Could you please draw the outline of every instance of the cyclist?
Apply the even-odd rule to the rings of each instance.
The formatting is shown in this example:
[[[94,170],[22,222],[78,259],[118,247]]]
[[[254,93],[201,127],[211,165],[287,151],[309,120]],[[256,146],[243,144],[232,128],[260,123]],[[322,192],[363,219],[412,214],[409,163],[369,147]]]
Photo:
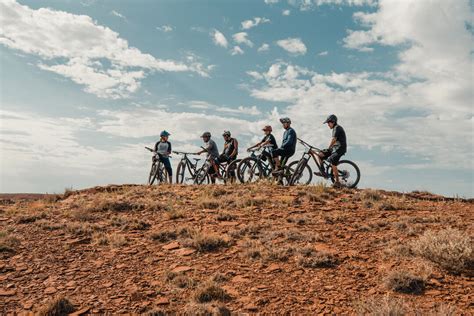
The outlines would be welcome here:
[[[278,148],[272,151],[272,155],[274,159],[275,169],[274,173],[278,173],[282,168],[279,157],[280,157],[283,165],[290,157],[294,155],[296,147],[297,137],[295,130],[291,126],[291,121],[289,117],[285,117],[280,119],[280,123],[281,122],[285,131],[283,135],[283,139],[281,147]]]
[[[238,143],[237,139],[231,137],[231,132],[229,131],[224,131],[223,135],[222,135],[224,139],[224,149],[222,153],[218,158],[218,162],[220,163],[225,162],[229,163],[237,159],[238,151]]]
[[[196,153],[198,155],[207,152],[207,156],[211,163],[212,167],[213,168],[209,170],[209,174],[211,174],[211,178],[213,183],[215,183],[215,176],[220,177],[218,170],[218,166],[219,162],[218,161],[219,153],[217,145],[211,138],[211,133],[209,132],[204,132],[201,137],[203,140],[205,144],[204,149]]]
[[[271,149],[268,151],[263,151],[264,160],[266,158],[268,158],[271,162],[273,161],[271,153],[271,151],[277,149],[278,147],[276,140],[273,134],[272,133],[272,127],[268,125],[261,130],[265,133],[265,135],[262,140],[258,143],[248,148],[247,151],[249,151],[254,148],[258,147],[262,147],[267,145],[271,145],[267,148]]]
[[[169,156],[171,153],[172,149],[171,144],[168,140],[168,138],[171,134],[165,130],[163,130],[160,134],[160,141],[158,141],[155,145],[154,149],[157,154],[158,154],[159,158],[159,160],[163,163],[168,174],[169,179],[169,183],[172,183],[172,169],[170,161]]]
[[[341,157],[345,154],[347,150],[347,146],[346,135],[344,130],[342,126],[338,125],[336,115],[332,114],[326,118],[323,124],[328,124],[328,126],[332,131],[332,137],[328,149],[322,151],[318,153],[319,159],[326,159],[331,165],[335,180],[334,185],[336,187],[340,187],[339,177],[338,173],[337,166]],[[317,172],[316,175],[321,176],[321,172]]]

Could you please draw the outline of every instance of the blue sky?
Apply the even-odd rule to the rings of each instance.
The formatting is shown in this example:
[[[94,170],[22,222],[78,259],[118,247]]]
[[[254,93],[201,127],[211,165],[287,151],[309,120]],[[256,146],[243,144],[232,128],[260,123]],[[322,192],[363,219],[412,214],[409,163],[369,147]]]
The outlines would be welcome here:
[[[169,129],[174,148],[195,151],[200,144],[199,134],[209,129],[222,147],[221,131],[230,129],[244,148],[261,138],[260,127],[271,123],[279,140],[282,133],[277,118],[284,115],[292,117],[298,135],[317,146],[325,147],[331,132],[321,123],[329,113],[337,114],[348,135],[349,147],[347,158],[356,161],[362,168],[361,187],[373,187],[405,191],[426,190],[447,195],[473,196],[472,37],[470,18],[473,6],[467,1],[288,0],[182,1],[8,1],[0,3],[0,98],[0,124],[1,192],[60,192],[67,187],[79,188],[110,183],[142,183],[145,179],[150,158],[142,146],[154,144],[161,129]]]

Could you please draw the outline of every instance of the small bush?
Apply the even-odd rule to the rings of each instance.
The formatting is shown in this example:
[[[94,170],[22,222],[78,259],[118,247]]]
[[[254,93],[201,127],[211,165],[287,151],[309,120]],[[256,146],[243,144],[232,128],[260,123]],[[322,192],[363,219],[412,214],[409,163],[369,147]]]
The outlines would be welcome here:
[[[7,232],[1,230],[0,235],[0,253],[7,255],[5,256],[9,256],[15,253],[16,251],[15,249],[20,245],[20,241],[16,237],[10,236],[9,236]]]
[[[221,236],[210,233],[199,232],[192,235],[191,238],[186,241],[185,240],[185,244],[201,252],[209,252],[216,251],[221,248],[229,246],[229,241]]]
[[[184,311],[184,315],[189,316],[231,316],[231,311],[227,308],[224,306],[218,305],[220,306],[215,306],[211,304],[190,303],[188,304],[187,304]]]
[[[184,211],[179,210],[172,208],[174,209],[167,210],[165,213],[166,218],[170,220],[181,219],[181,218],[185,218],[185,214]]]
[[[118,212],[123,212],[143,209],[142,205],[135,204],[125,201],[106,200],[102,200],[98,202],[97,202],[91,207],[89,209],[90,211],[107,212],[105,211]]]
[[[303,248],[300,252],[300,254],[297,259],[297,263],[301,266],[307,268],[328,268],[336,266],[338,262],[335,256],[329,253],[325,252],[317,252],[310,248]]]
[[[164,242],[176,239],[178,235],[176,231],[174,230],[164,230],[162,231],[152,232],[150,236],[152,240],[160,242]]]
[[[261,259],[265,250],[261,243],[253,240],[250,241],[247,241],[243,246],[244,249],[243,256],[252,259]]]
[[[469,235],[456,229],[449,228],[438,232],[432,231],[427,231],[419,238],[411,243],[411,248],[415,254],[433,262],[445,269],[452,272],[457,273],[467,270],[473,271],[474,267],[474,259],[473,244]]]
[[[199,286],[195,291],[193,295],[194,300],[199,303],[205,303],[213,301],[225,301],[230,299],[230,297],[225,290],[221,288],[218,284],[212,281],[207,281]]]
[[[19,224],[27,224],[36,222],[37,220],[44,219],[47,217],[46,213],[42,213],[40,214],[32,214],[20,216],[16,221]]]
[[[60,316],[67,315],[71,313],[75,310],[73,305],[72,305],[68,299],[64,298],[56,298],[48,303],[44,306],[42,307],[38,313],[38,315],[43,316]]]
[[[219,213],[217,216],[217,220],[222,221],[231,221],[237,218],[235,217],[237,216],[227,213]]]
[[[218,200],[218,199],[210,197],[203,197],[198,200],[198,204],[201,208],[208,209],[215,209],[219,208],[220,204]]]
[[[404,270],[397,270],[390,273],[385,279],[385,284],[388,289],[398,292],[402,293],[413,294],[420,294],[424,291],[426,284],[426,279],[421,276],[412,273]]]
[[[368,315],[373,316],[403,316],[406,314],[407,308],[404,303],[400,300],[396,298],[391,297],[387,295],[383,298],[370,298],[363,300],[358,301],[354,303],[354,308],[357,314],[357,315],[364,316]]]

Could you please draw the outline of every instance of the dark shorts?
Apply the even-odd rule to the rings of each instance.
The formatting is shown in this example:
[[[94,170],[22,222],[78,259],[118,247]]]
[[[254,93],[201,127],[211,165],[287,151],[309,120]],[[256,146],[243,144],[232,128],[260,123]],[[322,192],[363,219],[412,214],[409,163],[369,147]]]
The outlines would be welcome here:
[[[328,161],[331,165],[336,165],[338,164],[340,159],[345,153],[343,152],[338,152],[324,151],[324,159]]]
[[[217,163],[230,163],[235,160],[236,160],[236,157],[229,157],[226,155],[222,154],[216,159]]]
[[[283,159],[284,158],[288,158],[294,155],[294,151],[292,151],[285,149],[281,148],[277,148],[272,151],[272,155],[274,158],[279,156]]]

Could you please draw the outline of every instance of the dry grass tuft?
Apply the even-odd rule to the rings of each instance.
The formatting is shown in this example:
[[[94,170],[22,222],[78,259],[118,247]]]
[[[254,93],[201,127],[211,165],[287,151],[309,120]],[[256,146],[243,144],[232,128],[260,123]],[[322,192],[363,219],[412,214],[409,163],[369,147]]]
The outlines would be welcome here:
[[[411,248],[415,255],[420,256],[437,264],[441,267],[453,273],[459,273],[467,270],[474,271],[474,259],[473,244],[469,235],[456,229],[449,228],[441,231],[427,231],[420,237],[411,243]]]
[[[4,254],[8,256],[13,254],[16,252],[16,248],[20,245],[20,242],[18,238],[11,236],[5,231],[0,231],[0,254]]]
[[[210,252],[219,250],[221,248],[229,246],[230,242],[227,238],[213,233],[199,232],[194,233],[186,240],[183,242],[188,246],[194,248],[201,252]]]
[[[152,240],[160,242],[164,242],[172,240],[175,240],[178,236],[177,232],[174,230],[170,229],[168,230],[159,231],[153,232],[150,234],[150,236]]]
[[[201,196],[197,201],[197,205],[202,208],[205,209],[215,209],[219,208],[220,204],[218,199],[215,197],[205,196]]]
[[[213,301],[225,301],[230,299],[230,295],[215,282],[211,281],[207,281],[199,286],[193,293],[193,298],[196,302],[201,303],[205,303]]]
[[[297,258],[297,262],[299,266],[307,268],[330,268],[336,266],[338,262],[337,258],[332,254],[327,252],[317,251],[311,248],[303,248],[299,250],[299,255]]]
[[[67,315],[73,312],[74,312],[75,308],[74,307],[68,299],[61,297],[57,298],[56,298],[48,303],[44,306],[42,307],[38,313],[38,315],[43,316],[62,316]]]
[[[16,223],[21,224],[28,224],[36,222],[38,220],[47,218],[47,214],[43,212],[39,214],[30,214],[21,216],[17,218]]]
[[[227,308],[224,306],[220,305],[216,306],[211,304],[209,304],[190,303],[185,307],[184,314],[184,315],[189,316],[231,316],[231,311]]]
[[[185,212],[183,211],[172,208],[173,209],[169,209],[164,213],[166,218],[170,220],[172,220],[184,218],[186,217],[185,214]]]
[[[217,220],[222,221],[231,221],[237,218],[236,216],[232,214],[226,213],[222,212],[224,213],[219,213],[216,218]]]
[[[407,308],[403,301],[398,299],[387,295],[383,298],[366,298],[368,299],[358,301],[354,303],[354,308],[357,314],[357,315],[364,316],[370,315],[371,316],[402,316],[406,315]]]
[[[98,200],[100,201],[95,201],[95,202],[92,206],[88,208],[89,211],[102,212],[108,212],[106,211],[115,212],[125,212],[130,211],[141,210],[144,208],[143,205],[139,204],[134,204],[127,201],[105,200]]]
[[[101,245],[109,245],[113,247],[120,247],[126,245],[128,242],[125,236],[116,233],[106,234],[102,233],[98,233],[93,236],[93,238],[96,244]]]
[[[411,294],[422,294],[425,289],[427,279],[420,275],[404,270],[397,270],[388,274],[384,281],[386,287],[391,290],[402,293]]]

